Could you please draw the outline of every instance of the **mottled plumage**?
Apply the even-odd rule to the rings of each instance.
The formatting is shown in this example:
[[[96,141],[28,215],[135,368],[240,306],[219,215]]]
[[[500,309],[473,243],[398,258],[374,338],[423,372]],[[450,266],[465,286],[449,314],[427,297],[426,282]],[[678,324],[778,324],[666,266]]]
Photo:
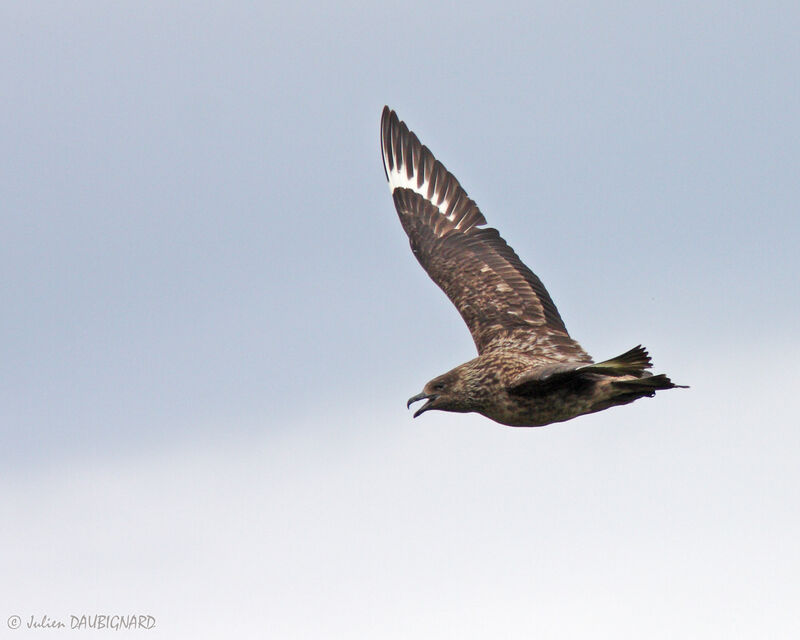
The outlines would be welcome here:
[[[480,355],[429,382],[422,391],[407,403],[428,400],[413,416],[432,409],[460,412],[477,412],[503,424],[514,426],[540,426],[654,395],[655,391],[677,387],[664,375],[650,375],[650,357],[641,346],[611,360],[595,364],[579,344],[570,337],[556,307],[540,279],[525,265],[494,229],[482,227],[487,223],[478,206],[469,198],[459,183],[391,110],[385,106],[381,123],[381,144],[385,170],[400,221],[409,238],[411,249],[421,265],[457,308],[468,327]]]

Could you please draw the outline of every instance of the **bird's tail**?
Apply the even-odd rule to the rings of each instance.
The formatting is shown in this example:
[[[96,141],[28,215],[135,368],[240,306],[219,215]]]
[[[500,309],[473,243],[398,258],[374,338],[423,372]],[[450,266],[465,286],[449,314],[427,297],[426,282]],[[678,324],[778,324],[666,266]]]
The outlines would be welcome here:
[[[609,386],[611,393],[593,407],[592,411],[599,411],[613,406],[624,405],[644,397],[653,397],[657,391],[678,388],[688,388],[687,386],[674,384],[666,374],[652,375],[645,372],[641,378],[611,381]]]
[[[624,393],[638,393],[640,397],[645,395],[650,397],[654,395],[656,391],[675,388],[688,388],[687,386],[674,384],[666,374],[650,375],[646,373],[645,377],[629,380],[612,381],[612,386]]]

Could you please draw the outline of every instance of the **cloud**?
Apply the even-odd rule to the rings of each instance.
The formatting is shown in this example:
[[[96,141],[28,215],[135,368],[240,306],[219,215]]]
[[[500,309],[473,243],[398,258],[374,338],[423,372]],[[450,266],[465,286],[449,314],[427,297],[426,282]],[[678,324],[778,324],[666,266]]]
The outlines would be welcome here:
[[[771,377],[743,377],[730,360],[682,373],[695,387],[560,425],[534,430],[503,428],[478,417],[435,414],[416,421],[388,402],[306,418],[285,431],[227,439],[221,424],[216,438],[104,463],[57,469],[1,491],[13,515],[0,535],[6,579],[0,593],[9,615],[138,612],[155,615],[162,637],[211,637],[265,633],[277,637],[468,637],[545,635],[549,637],[673,637],[691,632],[730,636],[764,633],[787,636],[799,629],[791,612],[799,594],[794,575],[800,518],[791,505],[800,474],[796,469],[798,401],[776,382],[791,377],[791,367],[776,366]]]

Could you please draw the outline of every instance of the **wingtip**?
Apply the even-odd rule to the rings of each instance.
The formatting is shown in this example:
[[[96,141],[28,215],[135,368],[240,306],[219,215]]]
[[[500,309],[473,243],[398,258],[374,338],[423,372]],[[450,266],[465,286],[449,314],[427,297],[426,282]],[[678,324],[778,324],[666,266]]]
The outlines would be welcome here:
[[[430,151],[397,115],[395,111],[385,105],[382,112],[380,141],[385,177],[393,194],[401,188],[414,193],[433,205],[446,220],[441,227],[446,229],[456,228],[464,232],[475,226],[486,225],[486,221],[476,204],[469,197],[458,181]]]
[[[381,131],[384,131],[387,125],[388,121],[394,112],[390,109],[388,105],[384,105],[381,115]]]
[[[392,116],[397,117],[393,110],[388,107],[388,105],[384,105],[381,116],[380,133],[381,152],[385,177],[390,187],[393,192],[389,171],[394,167],[386,166],[392,162],[391,154],[387,152],[391,145],[391,124]]]

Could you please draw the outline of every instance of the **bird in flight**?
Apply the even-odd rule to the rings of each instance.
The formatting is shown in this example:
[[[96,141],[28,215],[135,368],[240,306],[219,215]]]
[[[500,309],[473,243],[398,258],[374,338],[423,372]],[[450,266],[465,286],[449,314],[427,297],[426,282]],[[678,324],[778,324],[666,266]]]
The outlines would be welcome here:
[[[476,412],[502,424],[512,426],[541,426],[654,396],[656,391],[679,387],[664,374],[652,375],[650,355],[640,345],[612,359],[596,363],[568,333],[560,314],[540,279],[521,260],[493,228],[486,228],[484,215],[458,182],[397,116],[394,111],[385,106],[381,117],[381,144],[385,172],[400,221],[410,241],[412,252],[433,281],[443,290],[465,321],[476,346],[479,356],[429,381],[407,404],[426,401],[414,414],[415,418],[427,411]]]

